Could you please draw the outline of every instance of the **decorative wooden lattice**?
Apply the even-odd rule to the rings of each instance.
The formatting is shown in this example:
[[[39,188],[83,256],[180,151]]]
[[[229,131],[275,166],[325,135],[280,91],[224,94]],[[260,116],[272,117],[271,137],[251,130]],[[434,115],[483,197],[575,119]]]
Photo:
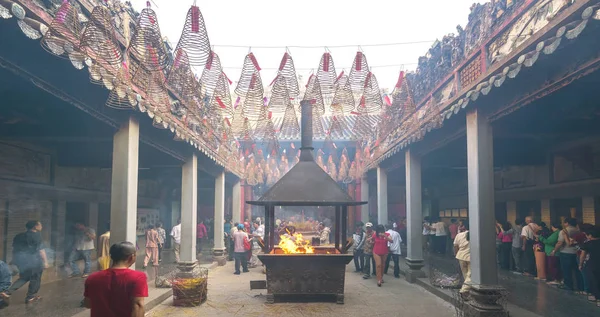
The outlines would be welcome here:
[[[297,138],[300,134],[300,129],[296,113],[294,106],[290,103],[287,108],[284,115],[280,129],[280,135],[286,138]]]
[[[198,96],[200,85],[196,80],[190,66],[187,53],[183,49],[178,49],[175,53],[174,61],[169,70],[167,80],[167,85],[184,100],[189,102],[194,96]]]
[[[341,109],[345,113],[352,111],[355,107],[355,102],[353,93],[350,85],[348,76],[342,71],[336,80],[335,85],[335,94],[331,106],[332,110],[336,108]]]
[[[350,86],[353,92],[363,92],[364,86],[367,76],[370,72],[366,57],[363,53],[359,51],[356,54],[349,76],[349,80]]]
[[[204,94],[211,96],[218,83],[220,78],[223,74],[223,70],[219,56],[215,52],[211,52],[208,58],[201,77],[200,81],[202,84],[202,90]]]
[[[211,48],[204,20],[199,8],[195,5],[192,5],[187,14],[185,24],[178,43],[176,47],[176,51],[180,49],[186,52],[191,66],[201,67],[205,65],[211,53]]]
[[[369,114],[374,114],[381,110],[383,103],[380,89],[379,88],[377,80],[374,74],[369,71],[365,79],[363,93],[360,100],[359,107],[364,107]]]
[[[320,83],[317,76],[311,75],[308,82],[303,100],[309,101],[314,109],[316,109],[321,115],[325,113],[324,100],[321,92]]]
[[[165,69],[168,63],[168,53],[163,42],[156,14],[149,6],[142,10],[136,23],[135,31],[131,39],[128,49],[129,54],[139,62],[142,67],[150,71],[157,71]]]
[[[78,16],[78,8],[69,2],[71,1],[63,1],[49,27],[47,32],[44,35],[41,41],[42,47],[49,52],[57,56],[65,57],[75,51],[75,48],[79,47],[80,42],[81,26]]]
[[[335,83],[337,79],[336,71],[334,63],[330,53],[326,51],[322,56],[320,62],[318,70],[316,74],[321,86],[321,92],[325,100],[331,100],[336,92]]]
[[[279,66],[277,78],[283,78],[285,81],[285,87],[287,90],[290,97],[297,97],[300,93],[295,69],[293,60],[290,54],[286,52],[283,57],[281,61]],[[273,90],[275,90],[276,86],[273,86]],[[276,87],[280,89],[282,87]]]
[[[481,74],[481,61],[482,55],[478,53],[478,56],[471,61],[467,66],[460,70],[460,75],[461,87],[465,87],[476,80]]]
[[[235,89],[235,93],[239,96],[244,97],[251,90],[255,90],[260,89],[260,94],[262,99],[263,91],[263,87],[261,78],[259,73],[261,69],[253,53],[250,53],[246,55],[242,71],[239,80]]]
[[[110,10],[106,6],[98,5],[93,10],[91,14],[81,37],[80,47],[86,54],[102,64],[103,67],[108,68],[111,72],[116,73],[118,69],[122,67],[123,57],[119,43],[116,38],[116,34],[112,22],[112,18]]]
[[[268,105],[269,110],[274,113],[282,113],[287,111],[289,105],[291,104],[289,91],[287,87],[287,82],[286,78],[278,74],[273,83],[271,94]]]

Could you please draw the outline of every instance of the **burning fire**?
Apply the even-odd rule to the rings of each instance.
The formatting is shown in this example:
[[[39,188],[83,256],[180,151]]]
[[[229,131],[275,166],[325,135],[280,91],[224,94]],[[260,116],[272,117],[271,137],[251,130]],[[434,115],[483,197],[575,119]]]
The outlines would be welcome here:
[[[310,244],[309,240],[304,240],[302,234],[298,233],[294,233],[293,236],[285,235],[281,235],[280,238],[279,246],[285,254],[314,254],[314,248]]]

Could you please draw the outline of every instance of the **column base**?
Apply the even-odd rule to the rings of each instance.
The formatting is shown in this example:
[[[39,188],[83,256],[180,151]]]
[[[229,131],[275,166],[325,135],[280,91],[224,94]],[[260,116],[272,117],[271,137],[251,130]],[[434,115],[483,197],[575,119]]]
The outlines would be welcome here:
[[[214,248],[212,251],[213,257],[213,261],[217,262],[219,266],[223,266],[226,265],[227,261],[225,254],[225,248]]]
[[[410,283],[415,283],[418,278],[422,278],[426,277],[426,273],[421,270],[424,266],[424,261],[421,259],[412,259],[406,258],[406,262],[409,268],[408,269],[405,274],[406,280]]]
[[[184,278],[182,279],[189,278],[193,278],[193,270],[197,267],[198,263],[197,261],[186,261],[182,262],[178,262],[177,266],[179,270],[176,275],[177,278]]]
[[[469,290],[463,309],[468,311],[468,316],[495,317],[507,317],[510,315],[502,302],[506,296],[506,291],[503,287],[495,285],[472,285]]]

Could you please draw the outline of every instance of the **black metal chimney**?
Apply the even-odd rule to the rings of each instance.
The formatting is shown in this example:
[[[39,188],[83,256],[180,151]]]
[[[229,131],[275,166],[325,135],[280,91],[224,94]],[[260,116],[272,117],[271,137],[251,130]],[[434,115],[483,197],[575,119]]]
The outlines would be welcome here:
[[[314,161],[313,150],[314,152],[313,143],[313,127],[312,129],[313,119],[312,106],[310,101],[304,100],[300,102],[301,110],[301,146],[300,161]]]

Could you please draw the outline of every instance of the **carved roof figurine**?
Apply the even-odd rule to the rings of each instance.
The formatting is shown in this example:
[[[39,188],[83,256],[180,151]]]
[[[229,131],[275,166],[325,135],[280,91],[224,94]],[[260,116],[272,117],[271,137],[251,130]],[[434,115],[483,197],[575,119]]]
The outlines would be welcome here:
[[[358,51],[353,62],[352,68],[349,74],[349,80],[350,86],[353,92],[363,92],[365,83],[367,76],[370,72],[366,57],[362,51]]]
[[[186,101],[190,101],[195,96],[197,96],[200,89],[200,84],[196,80],[189,63],[189,60],[186,52],[179,48],[175,53],[175,57],[173,63],[170,67],[167,78],[167,85],[182,98]]]
[[[317,76],[311,75],[306,86],[306,89],[303,100],[309,101],[314,109],[316,109],[322,116],[325,112],[324,101],[322,96],[320,83]]]
[[[213,91],[211,98],[210,108],[223,117],[233,117],[234,113],[230,94],[230,90],[229,81],[226,75],[222,72],[217,83],[217,85]]]
[[[55,16],[50,25],[47,32],[43,36],[41,43],[42,47],[49,52],[57,56],[66,58],[69,54],[73,53],[80,43],[81,28],[81,24],[79,20],[79,11],[76,5],[73,5],[70,1],[64,0],[59,8],[56,12]]]
[[[248,87],[248,90],[243,99],[243,105],[242,105],[244,112],[248,118],[254,121],[261,119],[262,108],[267,108],[265,105],[265,99],[263,95],[264,90],[263,89],[262,82],[260,78],[260,74],[258,72],[253,75]]]
[[[335,81],[335,92],[333,100],[331,104],[332,109],[335,108],[341,108],[344,113],[348,113],[352,111],[355,107],[355,102],[354,97],[351,86],[350,87],[349,77],[342,71]]]
[[[235,89],[235,93],[239,96],[245,97],[247,93],[251,90],[256,90],[260,89],[261,100],[264,92],[261,78],[259,73],[261,69],[253,53],[251,52],[246,55],[240,77],[238,81],[237,85]]]
[[[335,67],[334,62],[329,52],[325,52],[322,56],[320,62],[316,75],[319,81],[321,88],[321,92],[325,100],[332,100],[336,91],[335,84],[338,77],[337,76]]]
[[[211,95],[216,87],[219,80],[223,73],[222,65],[219,56],[212,50],[211,53],[208,57],[200,79],[202,86],[202,90],[204,94]],[[226,79],[230,82],[228,78]]]
[[[298,137],[300,133],[300,129],[295,108],[290,102],[285,112],[279,132],[282,137],[289,138],[294,138]]]
[[[201,12],[198,6],[195,5],[196,1],[194,3],[188,11],[183,29],[178,43],[176,47],[176,51],[180,49],[184,50],[187,54],[191,65],[195,67],[202,67],[206,64],[211,52],[211,48],[205,23]]]
[[[92,11],[81,37],[80,48],[90,57],[114,74],[121,68],[123,61],[123,57],[120,45],[116,37],[116,33],[112,21],[112,16],[110,10],[106,6],[98,5]]]
[[[284,112],[288,109],[291,104],[291,97],[287,85],[287,81],[285,77],[281,75],[277,75],[272,83],[271,96],[269,100],[268,107],[271,112],[276,113],[280,113]]]
[[[290,97],[297,97],[300,93],[298,82],[293,60],[290,54],[287,51],[282,58],[278,71],[278,77],[281,77],[285,79],[286,86],[288,93]]]
[[[150,3],[148,0],[147,7],[142,10],[137,20],[135,30],[129,44],[128,51],[129,55],[137,60],[142,67],[150,71],[161,71],[165,69],[168,63],[168,57],[169,53],[166,48],[162,38],[156,14],[150,7]]]

